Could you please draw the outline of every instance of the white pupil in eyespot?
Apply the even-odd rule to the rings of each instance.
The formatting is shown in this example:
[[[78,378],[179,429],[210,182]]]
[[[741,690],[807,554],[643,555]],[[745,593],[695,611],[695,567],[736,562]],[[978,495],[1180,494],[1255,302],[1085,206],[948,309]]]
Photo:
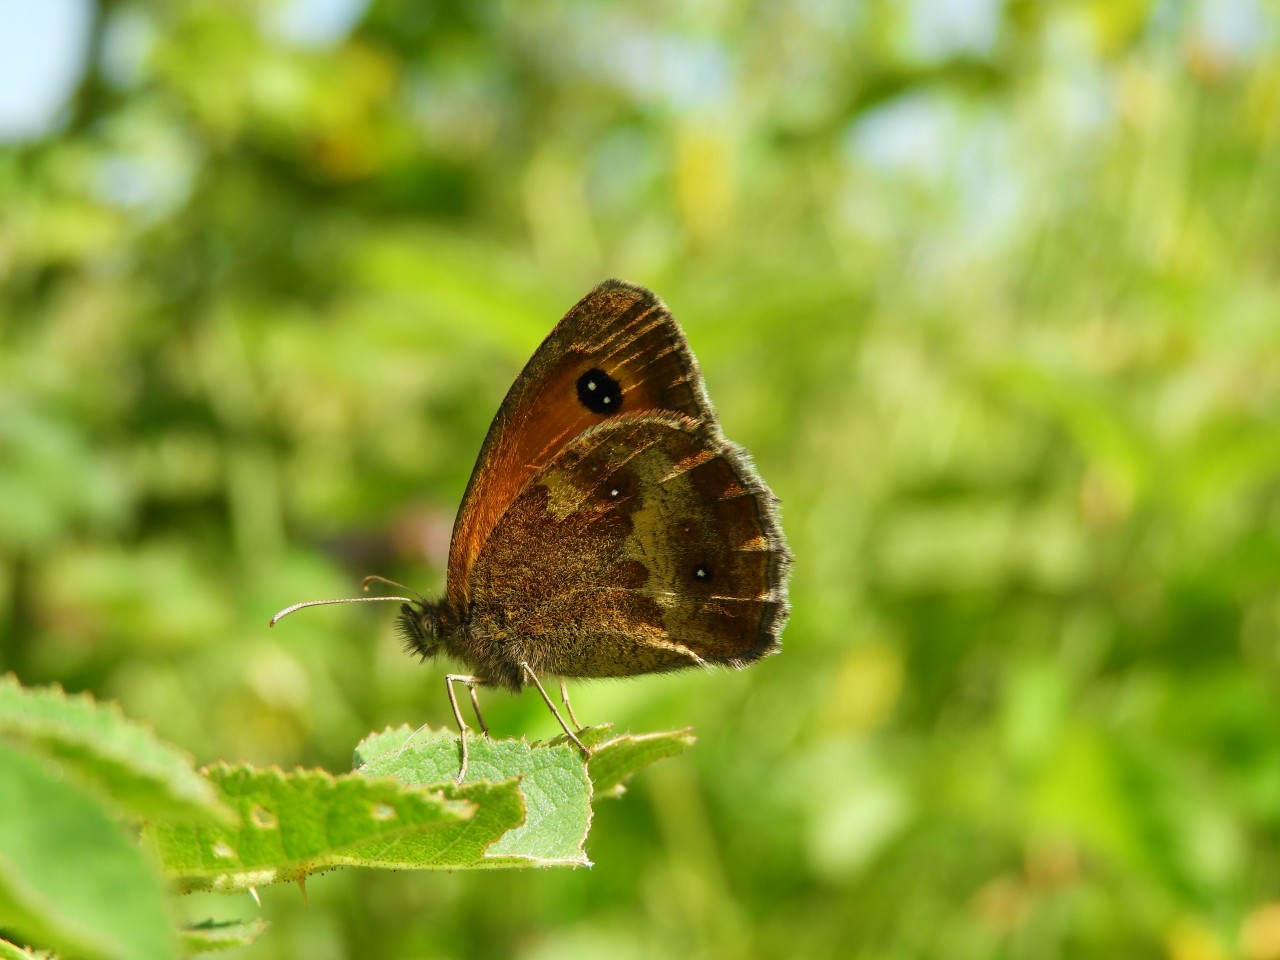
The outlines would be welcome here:
[[[587,382],[587,389],[593,391],[597,389],[596,381],[592,380]]]
[[[611,497],[617,497],[619,494],[619,490],[615,489],[611,489],[610,494]]]

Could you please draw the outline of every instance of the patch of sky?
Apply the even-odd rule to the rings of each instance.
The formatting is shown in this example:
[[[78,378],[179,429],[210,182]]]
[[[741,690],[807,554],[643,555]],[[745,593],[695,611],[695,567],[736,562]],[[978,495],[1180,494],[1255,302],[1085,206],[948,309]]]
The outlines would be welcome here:
[[[121,136],[120,148],[109,151],[100,159],[95,186],[99,197],[108,204],[129,211],[140,221],[150,223],[161,219],[185,202],[190,194],[198,165],[190,144],[174,132],[150,126]]]
[[[65,117],[66,107],[84,73],[96,7],[90,0],[0,0],[0,141],[21,141],[39,138],[55,131]]]
[[[957,239],[976,246],[995,248],[1014,235],[1026,198],[1026,182],[1017,173],[1016,145],[1008,115],[995,106],[970,103],[944,94],[926,92],[902,96],[868,112],[849,126],[845,138],[845,154],[851,166],[868,174],[851,179],[851,189],[856,192],[876,191],[886,203],[922,204]],[[847,209],[857,218],[871,211],[866,196],[852,198]],[[885,224],[910,224],[913,218],[876,216],[870,221]]]
[[[1193,26],[1199,40],[1228,62],[1251,63],[1274,51],[1277,37],[1277,16],[1275,3],[1266,4],[1271,10],[1265,10],[1262,0],[1200,0],[1194,13]]]
[[[600,67],[637,100],[666,106],[678,112],[696,112],[724,101],[731,89],[732,75],[729,53],[722,44],[712,38],[684,36],[641,31],[620,35],[609,49],[608,57],[600,62]]]
[[[288,43],[300,47],[329,47],[344,40],[360,21],[368,8],[369,0],[279,0],[276,4],[270,6],[266,25],[271,33]]]
[[[926,92],[901,96],[869,111],[852,123],[846,132],[845,147],[851,156],[883,174],[904,175],[935,181],[951,168],[951,149],[955,141],[957,121],[954,107],[947,98]]]
[[[103,28],[99,57],[99,65],[104,81],[118,88],[131,88],[144,80],[147,60],[155,45],[156,29],[153,20],[140,9],[124,7],[109,14]]]
[[[999,39],[1003,4],[1000,0],[914,0],[905,7],[905,32],[904,41],[908,55],[924,61],[937,61],[963,55],[982,57],[993,52]]]

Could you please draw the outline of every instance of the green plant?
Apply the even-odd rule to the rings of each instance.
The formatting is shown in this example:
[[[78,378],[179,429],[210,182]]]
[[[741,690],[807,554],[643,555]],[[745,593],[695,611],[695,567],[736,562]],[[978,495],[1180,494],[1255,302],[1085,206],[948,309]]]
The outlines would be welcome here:
[[[471,779],[457,785],[458,741],[449,731],[433,730],[412,738],[408,726],[370,735],[355,748],[355,770],[345,774],[221,763],[197,772],[188,758],[113,707],[51,688],[25,689],[11,676],[0,680],[0,922],[0,930],[78,958],[153,960],[247,944],[263,932],[266,922],[205,923],[175,931],[167,889],[232,891],[289,881],[340,866],[425,870],[590,865],[584,850],[595,796],[617,796],[626,777],[653,761],[682,752],[694,741],[688,730],[636,736],[594,726],[581,734],[594,753],[589,763],[563,737],[544,744],[478,739],[472,744]],[[3,944],[9,955],[22,956],[16,945]]]

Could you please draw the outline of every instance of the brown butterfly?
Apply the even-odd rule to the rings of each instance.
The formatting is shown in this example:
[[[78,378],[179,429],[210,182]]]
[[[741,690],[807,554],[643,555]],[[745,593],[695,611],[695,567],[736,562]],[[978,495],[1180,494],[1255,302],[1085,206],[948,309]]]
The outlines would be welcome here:
[[[425,659],[444,653],[469,666],[471,674],[446,676],[449,699],[462,736],[461,783],[467,771],[466,727],[454,692],[454,682],[467,685],[481,730],[488,734],[476,699],[475,686],[503,686],[516,693],[532,683],[572,741],[589,754],[542,685],[540,675],[561,678],[561,699],[577,727],[563,678],[622,677],[716,664],[740,668],[776,651],[789,609],[786,592],[789,555],[772,495],[743,450],[725,439],[682,331],[659,298],[642,287],[612,279],[597,286],[564,316],[516,378],[488,431],[454,525],[444,597],[362,597],[355,600],[402,601],[399,625],[408,649]],[[301,602],[283,610],[271,623],[299,608],[338,601]]]

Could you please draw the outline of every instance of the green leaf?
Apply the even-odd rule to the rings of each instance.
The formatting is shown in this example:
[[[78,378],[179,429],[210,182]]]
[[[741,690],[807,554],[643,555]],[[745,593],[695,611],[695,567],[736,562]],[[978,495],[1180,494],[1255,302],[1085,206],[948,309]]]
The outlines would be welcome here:
[[[205,921],[182,930],[182,944],[187,954],[205,953],[246,946],[252,943],[267,930],[270,925],[266,920],[258,918],[247,921]]]
[[[355,749],[355,772],[337,777],[321,771],[258,770],[245,765],[213,767],[206,773],[227,806],[239,815],[240,826],[169,822],[150,825],[145,834],[169,872],[185,890],[231,890],[296,879],[340,865],[390,869],[444,869],[590,865],[583,848],[591,822],[593,788],[578,750],[565,739],[531,746],[523,740],[469,739],[469,780],[460,785],[454,781],[460,762],[459,738],[448,730],[428,730],[417,736],[405,725],[366,737]],[[685,750],[694,740],[688,731],[617,736],[607,726],[582,730],[582,738],[595,749],[592,765],[605,796],[620,794],[622,780],[647,764]]]
[[[83,780],[98,787],[125,811],[140,816],[159,817],[172,816],[227,819],[231,812],[220,805],[210,784],[196,773],[189,757],[158,739],[149,729],[124,717],[116,704],[99,704],[87,695],[67,696],[59,687],[23,688],[11,674],[0,678],[0,736],[9,742],[25,744],[55,760]]]
[[[683,752],[697,742],[691,728],[644,734],[625,734],[610,736],[613,726],[607,724],[581,731],[580,737],[592,752],[588,768],[596,797],[620,797],[625,791],[625,781],[641,769],[659,760],[675,756]]]
[[[245,765],[217,765],[206,774],[240,818],[241,827],[165,822],[151,825],[145,833],[169,873],[186,890],[231,890],[296,879],[340,864],[397,869],[467,866],[503,833],[522,822],[524,813],[516,784],[474,784],[463,788],[419,789],[389,778],[375,779],[355,773],[337,777],[322,771],[258,770]]]
[[[0,960],[43,960],[51,955],[43,951],[37,953],[26,950],[7,940],[0,938]]]
[[[109,816],[99,801],[66,776],[59,762],[31,756],[0,742],[0,870],[0,927],[19,932],[25,938],[87,960],[158,960],[177,956],[163,887],[144,854],[128,839],[121,824]]]
[[[486,737],[469,737],[469,781],[457,789],[465,791],[477,782],[516,782],[528,816],[524,824],[510,831],[468,867],[590,865],[583,848],[591,818],[591,787],[577,748],[563,744],[531,745],[522,740],[492,740]],[[444,729],[428,730],[410,739],[411,730],[406,726],[371,736],[355,748],[359,772],[368,775],[388,775],[412,784],[451,784],[461,762],[458,735]]]

